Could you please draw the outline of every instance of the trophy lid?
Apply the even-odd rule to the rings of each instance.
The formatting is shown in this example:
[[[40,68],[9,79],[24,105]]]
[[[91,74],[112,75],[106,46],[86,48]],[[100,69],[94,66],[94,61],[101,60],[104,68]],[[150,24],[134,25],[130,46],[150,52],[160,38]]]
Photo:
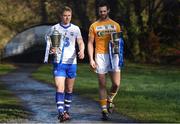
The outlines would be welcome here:
[[[121,36],[122,35],[121,32],[115,32],[111,34],[112,39],[119,39]]]
[[[52,35],[60,35],[59,31],[54,28]]]

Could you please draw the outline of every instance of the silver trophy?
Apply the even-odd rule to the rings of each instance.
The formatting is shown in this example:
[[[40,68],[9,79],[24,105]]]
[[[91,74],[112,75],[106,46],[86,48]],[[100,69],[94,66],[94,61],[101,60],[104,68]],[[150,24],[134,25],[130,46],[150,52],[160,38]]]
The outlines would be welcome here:
[[[114,55],[115,54],[119,54],[119,41],[121,34],[121,32],[114,32],[116,33],[112,33],[111,36],[111,41],[113,45],[112,50]]]
[[[61,50],[60,46],[61,42],[62,34],[60,34],[58,30],[54,29],[50,37],[51,41],[52,48],[56,49],[55,50],[54,58],[57,63],[58,61],[58,54],[62,53],[61,52]]]

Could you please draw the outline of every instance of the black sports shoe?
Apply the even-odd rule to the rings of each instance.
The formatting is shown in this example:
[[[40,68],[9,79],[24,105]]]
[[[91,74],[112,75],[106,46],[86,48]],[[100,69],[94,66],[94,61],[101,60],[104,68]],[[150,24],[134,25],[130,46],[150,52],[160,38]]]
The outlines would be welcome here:
[[[111,119],[109,117],[109,116],[107,111],[102,111],[102,120],[106,121]]]
[[[64,113],[60,113],[58,116],[59,121],[61,122],[65,121],[64,117]]]
[[[107,109],[109,113],[112,113],[114,109],[115,106],[112,102],[108,101],[107,102]]]

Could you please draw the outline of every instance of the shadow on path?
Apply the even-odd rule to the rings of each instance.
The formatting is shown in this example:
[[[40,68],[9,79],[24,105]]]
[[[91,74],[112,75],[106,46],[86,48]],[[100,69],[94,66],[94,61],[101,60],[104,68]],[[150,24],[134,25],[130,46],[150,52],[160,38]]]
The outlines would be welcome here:
[[[20,66],[19,64],[17,70],[2,77],[0,77],[0,81],[1,81],[12,91],[25,103],[25,107],[29,109],[34,113],[30,119],[25,121],[27,123],[58,123],[57,117],[57,113],[56,108],[54,96],[55,96],[55,88],[49,85],[35,80],[31,78],[30,77],[32,72],[35,71],[38,66],[37,65],[27,64],[21,64]],[[100,119],[101,115],[99,107],[97,103],[88,99],[85,99],[80,97],[74,94],[73,98],[73,102],[71,107],[71,111],[72,119],[67,122],[74,123],[103,123],[105,122]],[[112,123],[118,123],[135,122],[132,120],[127,118],[120,115],[116,113],[112,113],[112,120],[107,122]]]

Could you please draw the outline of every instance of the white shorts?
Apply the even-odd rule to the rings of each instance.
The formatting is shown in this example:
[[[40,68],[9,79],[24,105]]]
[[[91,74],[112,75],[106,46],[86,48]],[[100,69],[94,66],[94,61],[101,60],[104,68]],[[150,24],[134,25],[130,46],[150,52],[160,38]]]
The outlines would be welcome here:
[[[110,57],[109,59],[109,54],[96,54],[95,56],[95,60],[97,64],[97,68],[96,68],[95,72],[99,74],[104,74],[110,72],[108,71],[115,72],[120,72],[119,61],[118,53],[117,55],[116,53],[113,57],[113,59],[114,69],[111,68]]]

